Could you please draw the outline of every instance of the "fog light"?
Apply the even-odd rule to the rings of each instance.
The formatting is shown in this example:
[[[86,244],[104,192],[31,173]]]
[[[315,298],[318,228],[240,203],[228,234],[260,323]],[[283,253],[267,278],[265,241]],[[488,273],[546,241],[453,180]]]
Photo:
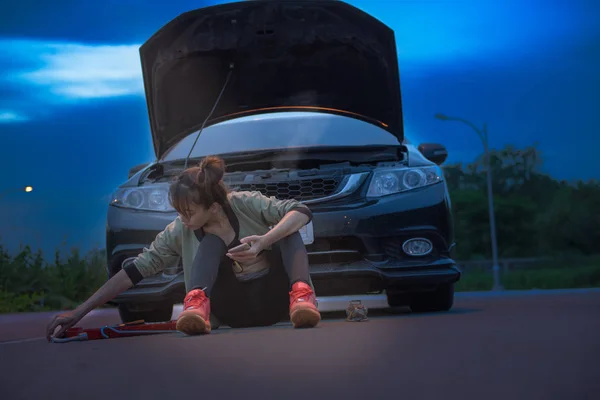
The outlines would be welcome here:
[[[424,256],[428,254],[433,250],[433,246],[431,241],[425,238],[413,238],[408,240],[403,243],[402,248],[405,253],[410,256]]]

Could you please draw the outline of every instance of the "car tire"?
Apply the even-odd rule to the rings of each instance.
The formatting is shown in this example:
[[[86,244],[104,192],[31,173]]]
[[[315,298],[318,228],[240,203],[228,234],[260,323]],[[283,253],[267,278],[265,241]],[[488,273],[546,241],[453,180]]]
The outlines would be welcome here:
[[[406,294],[402,292],[397,292],[389,291],[387,294],[387,300],[389,307],[394,308],[404,307],[409,305],[410,299],[407,294]]]
[[[160,305],[150,310],[138,311],[134,311],[126,304],[119,304],[118,309],[122,323],[132,322],[134,321],[143,320],[146,322],[166,322],[171,320],[173,312],[173,305]]]
[[[419,293],[414,295],[410,302],[410,307],[412,312],[433,312],[448,311],[452,308],[454,300],[454,283],[440,286],[434,293]]]

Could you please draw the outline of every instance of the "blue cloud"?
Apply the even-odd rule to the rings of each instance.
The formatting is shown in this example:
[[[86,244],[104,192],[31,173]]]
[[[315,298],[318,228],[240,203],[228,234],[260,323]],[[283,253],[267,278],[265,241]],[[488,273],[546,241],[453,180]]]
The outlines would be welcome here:
[[[0,124],[5,123],[12,123],[25,122],[29,120],[27,117],[16,112],[9,110],[0,110]]]
[[[593,37],[599,27],[592,23],[593,12],[584,8],[582,3],[550,2],[542,9],[533,3],[462,1],[430,1],[397,3],[356,0],[351,3],[379,18],[395,30],[403,82],[426,79],[442,70],[464,69],[467,64],[495,66],[522,64],[551,51],[571,46],[573,41]],[[84,101],[94,101],[127,96],[144,96],[138,49],[139,43],[121,43],[106,36],[102,42],[87,43],[98,38],[87,37],[78,29],[77,39],[50,39],[43,36],[65,37],[61,23],[28,32],[38,38],[0,37],[0,67],[5,73],[0,78],[0,123],[19,123],[52,115],[60,107],[76,105]],[[190,3],[177,6],[165,6],[164,13],[154,11],[149,19],[155,25],[139,26],[144,35],[132,35],[130,24],[116,24],[134,40],[148,36],[178,13],[193,8]],[[124,3],[116,2],[110,6],[94,11],[107,18],[104,14],[115,7],[121,7],[124,14],[133,15],[140,12],[141,2]],[[115,25],[107,26],[104,20],[101,30],[85,30],[85,34],[100,31],[119,36]],[[5,34],[10,34],[12,28],[9,20],[4,21]],[[89,5],[78,4],[81,12],[90,13]],[[216,1],[209,1],[195,6],[211,4]],[[33,29],[37,24],[29,24],[27,29]],[[19,6],[10,12],[20,13]]]
[[[70,106],[86,101],[128,96],[144,96],[138,44],[104,45],[92,45],[79,43],[24,39],[0,39],[0,66],[6,71],[0,79],[0,86],[4,87],[4,95],[0,101],[0,121],[5,123],[10,122],[20,122],[49,114],[58,107]]]
[[[73,42],[110,44],[117,43],[141,43],[162,26],[181,13],[220,2],[215,0],[180,0],[174,1],[120,0],[87,1],[69,0],[57,2],[36,0],[0,2],[0,36],[9,37],[26,37]]]

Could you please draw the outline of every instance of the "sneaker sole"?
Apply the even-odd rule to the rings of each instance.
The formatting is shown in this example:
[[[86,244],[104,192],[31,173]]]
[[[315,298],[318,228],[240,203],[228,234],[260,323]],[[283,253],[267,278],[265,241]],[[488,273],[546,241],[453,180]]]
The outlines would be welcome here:
[[[320,314],[318,311],[310,309],[300,309],[295,311],[289,316],[294,328],[311,328],[316,326],[320,322],[321,318]]]
[[[181,332],[188,335],[195,335],[206,334],[210,332],[210,327],[203,318],[198,315],[191,314],[189,315],[181,316],[178,320],[176,324],[176,329]]]

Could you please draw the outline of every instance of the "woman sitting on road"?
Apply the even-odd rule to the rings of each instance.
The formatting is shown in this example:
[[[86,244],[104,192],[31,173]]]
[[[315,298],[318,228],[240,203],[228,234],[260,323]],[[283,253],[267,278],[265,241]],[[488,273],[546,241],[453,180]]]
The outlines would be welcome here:
[[[170,201],[179,214],[133,262],[123,268],[86,301],[73,311],[56,317],[48,324],[47,334],[48,340],[61,327],[54,337],[60,337],[93,309],[111,300],[143,279],[159,272],[182,258],[187,295],[184,300],[184,309],[177,321],[177,330],[189,335],[210,333],[211,329],[210,319],[211,311],[221,323],[233,327],[267,326],[280,322],[288,311],[293,327],[315,327],[321,319],[310,278],[307,252],[298,231],[311,220],[312,215],[308,207],[294,200],[279,200],[264,196],[258,192],[229,192],[223,182],[224,162],[218,157],[205,157],[200,165],[183,171],[170,185]]]

